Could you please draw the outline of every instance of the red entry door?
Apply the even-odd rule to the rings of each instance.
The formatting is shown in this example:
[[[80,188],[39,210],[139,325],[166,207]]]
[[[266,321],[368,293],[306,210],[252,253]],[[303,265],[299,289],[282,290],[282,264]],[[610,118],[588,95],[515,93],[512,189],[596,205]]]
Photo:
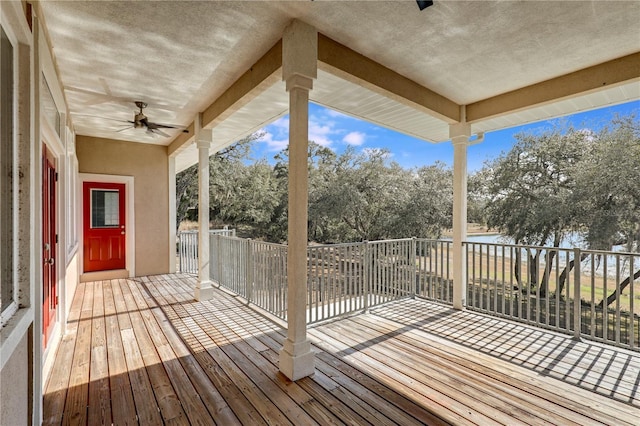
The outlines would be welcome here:
[[[53,156],[47,148],[43,146],[42,194],[42,236],[43,248],[42,252],[43,256],[43,327],[44,345],[47,345],[55,321],[56,311],[58,305],[57,284],[57,276],[56,271],[57,265],[56,252],[57,239],[56,228],[56,187],[57,175],[55,167],[55,160]]]
[[[125,254],[126,241],[125,214],[125,184],[94,182],[83,182],[83,220],[84,240],[83,244],[84,262],[84,272],[90,272],[121,269],[126,269]]]

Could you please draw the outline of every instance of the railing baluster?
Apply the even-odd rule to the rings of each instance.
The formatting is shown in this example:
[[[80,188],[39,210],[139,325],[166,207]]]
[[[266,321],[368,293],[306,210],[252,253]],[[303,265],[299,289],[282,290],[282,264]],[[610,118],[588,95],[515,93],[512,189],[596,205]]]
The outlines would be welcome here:
[[[629,293],[630,306],[629,313],[630,318],[629,333],[629,340],[628,340],[630,349],[635,349],[636,345],[635,325],[634,294],[634,288],[635,284],[634,282],[635,260],[635,256],[629,254],[629,281],[630,279],[629,288],[630,288]]]
[[[476,289],[475,285],[476,279],[476,256],[475,243],[471,243],[472,265],[472,273],[471,282],[468,283],[471,292],[472,300],[472,307],[479,308],[476,304]]]
[[[608,267],[608,256],[604,255],[603,260],[603,309],[602,313],[603,321],[603,333],[602,337],[605,342],[608,338],[608,306],[606,300],[608,293],[607,289]]]
[[[620,268],[621,268],[620,261],[620,255],[616,253],[615,257],[616,271],[615,291],[617,295],[616,299],[615,316],[615,342],[619,344],[620,342],[621,315],[620,310],[620,301],[621,297],[620,282],[620,277],[621,273]],[[605,297],[607,296],[605,293]]]
[[[581,335],[581,318],[581,264],[580,260],[581,254],[580,248],[575,248],[574,251],[574,316],[574,339],[580,339]]]
[[[500,246],[500,253],[502,260],[502,274],[500,277],[500,281],[502,284],[502,315],[506,315],[505,308],[505,301],[507,292],[505,286],[506,288],[505,271],[505,265],[507,262],[504,255],[504,246]]]
[[[493,246],[493,282],[492,286],[493,290],[493,307],[492,311],[498,312],[498,246]]]
[[[591,312],[591,330],[590,335],[593,339],[597,337],[596,330],[597,327],[595,305],[596,307],[595,290],[595,253],[590,253],[589,257],[590,261],[591,269],[590,275],[591,291],[590,298],[591,306],[590,310]]]

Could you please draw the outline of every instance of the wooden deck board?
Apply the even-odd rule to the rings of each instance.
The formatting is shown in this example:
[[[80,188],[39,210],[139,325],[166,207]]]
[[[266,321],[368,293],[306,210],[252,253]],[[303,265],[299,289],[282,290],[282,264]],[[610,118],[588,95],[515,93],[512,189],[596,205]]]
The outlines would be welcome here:
[[[67,328],[68,332],[62,339],[54,362],[55,368],[53,368],[44,392],[49,397],[44,399],[43,413],[43,425],[51,425],[60,424],[62,420],[66,397],[69,384],[70,374],[76,340],[77,330],[77,326],[80,316],[84,296],[85,284],[79,284],[69,312]]]
[[[468,311],[460,312],[425,300],[405,300],[377,307],[367,313],[311,327],[308,332],[316,355],[316,375],[292,383],[278,372],[278,355],[287,333],[279,326],[223,291],[216,291],[214,299],[204,302],[193,301],[194,277],[177,274],[80,284],[72,305],[67,334],[63,337],[44,393],[44,424],[216,424],[220,425],[315,424],[389,425],[504,424],[636,424],[640,414],[640,354],[599,344],[572,341],[570,337]]]
[[[92,325],[90,368],[89,374],[91,378],[89,385],[88,412],[88,422],[93,425],[112,425],[111,406],[111,400],[109,378],[109,371],[107,355],[106,338],[104,311],[103,282],[96,282],[94,286]]]
[[[83,424],[87,422],[87,413],[90,367],[92,321],[93,299],[93,286],[85,286],[85,290],[79,319],[76,332],[76,343],[74,347],[74,352],[73,359],[70,370],[70,376],[64,411],[62,419],[62,423],[66,425],[71,424]]]
[[[111,398],[112,407],[117,407],[117,409],[112,409],[112,415],[113,423],[119,425],[134,425],[138,424],[135,404],[125,358],[113,293],[113,286],[119,284],[116,282],[106,282],[103,288],[104,298],[106,329],[107,349]]]

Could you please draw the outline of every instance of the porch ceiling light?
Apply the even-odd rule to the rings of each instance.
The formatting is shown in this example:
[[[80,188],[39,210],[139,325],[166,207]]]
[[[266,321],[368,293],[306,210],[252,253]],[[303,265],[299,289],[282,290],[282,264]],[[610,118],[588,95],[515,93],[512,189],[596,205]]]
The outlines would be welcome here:
[[[433,5],[433,1],[429,0],[425,1],[421,0],[417,0],[417,3],[421,11],[428,7]]]

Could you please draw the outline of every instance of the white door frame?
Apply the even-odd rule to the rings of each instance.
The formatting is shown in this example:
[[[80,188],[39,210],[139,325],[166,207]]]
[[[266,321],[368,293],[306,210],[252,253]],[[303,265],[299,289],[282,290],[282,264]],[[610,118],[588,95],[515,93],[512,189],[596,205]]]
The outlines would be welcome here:
[[[125,241],[126,253],[125,268],[129,273],[129,277],[135,277],[135,236],[134,193],[134,176],[79,173],[78,198],[78,206],[79,230],[79,246],[80,266],[81,274],[84,274],[84,218],[83,214],[84,204],[83,192],[84,182],[91,182],[112,183],[125,184],[126,200],[125,216],[126,228]]]

